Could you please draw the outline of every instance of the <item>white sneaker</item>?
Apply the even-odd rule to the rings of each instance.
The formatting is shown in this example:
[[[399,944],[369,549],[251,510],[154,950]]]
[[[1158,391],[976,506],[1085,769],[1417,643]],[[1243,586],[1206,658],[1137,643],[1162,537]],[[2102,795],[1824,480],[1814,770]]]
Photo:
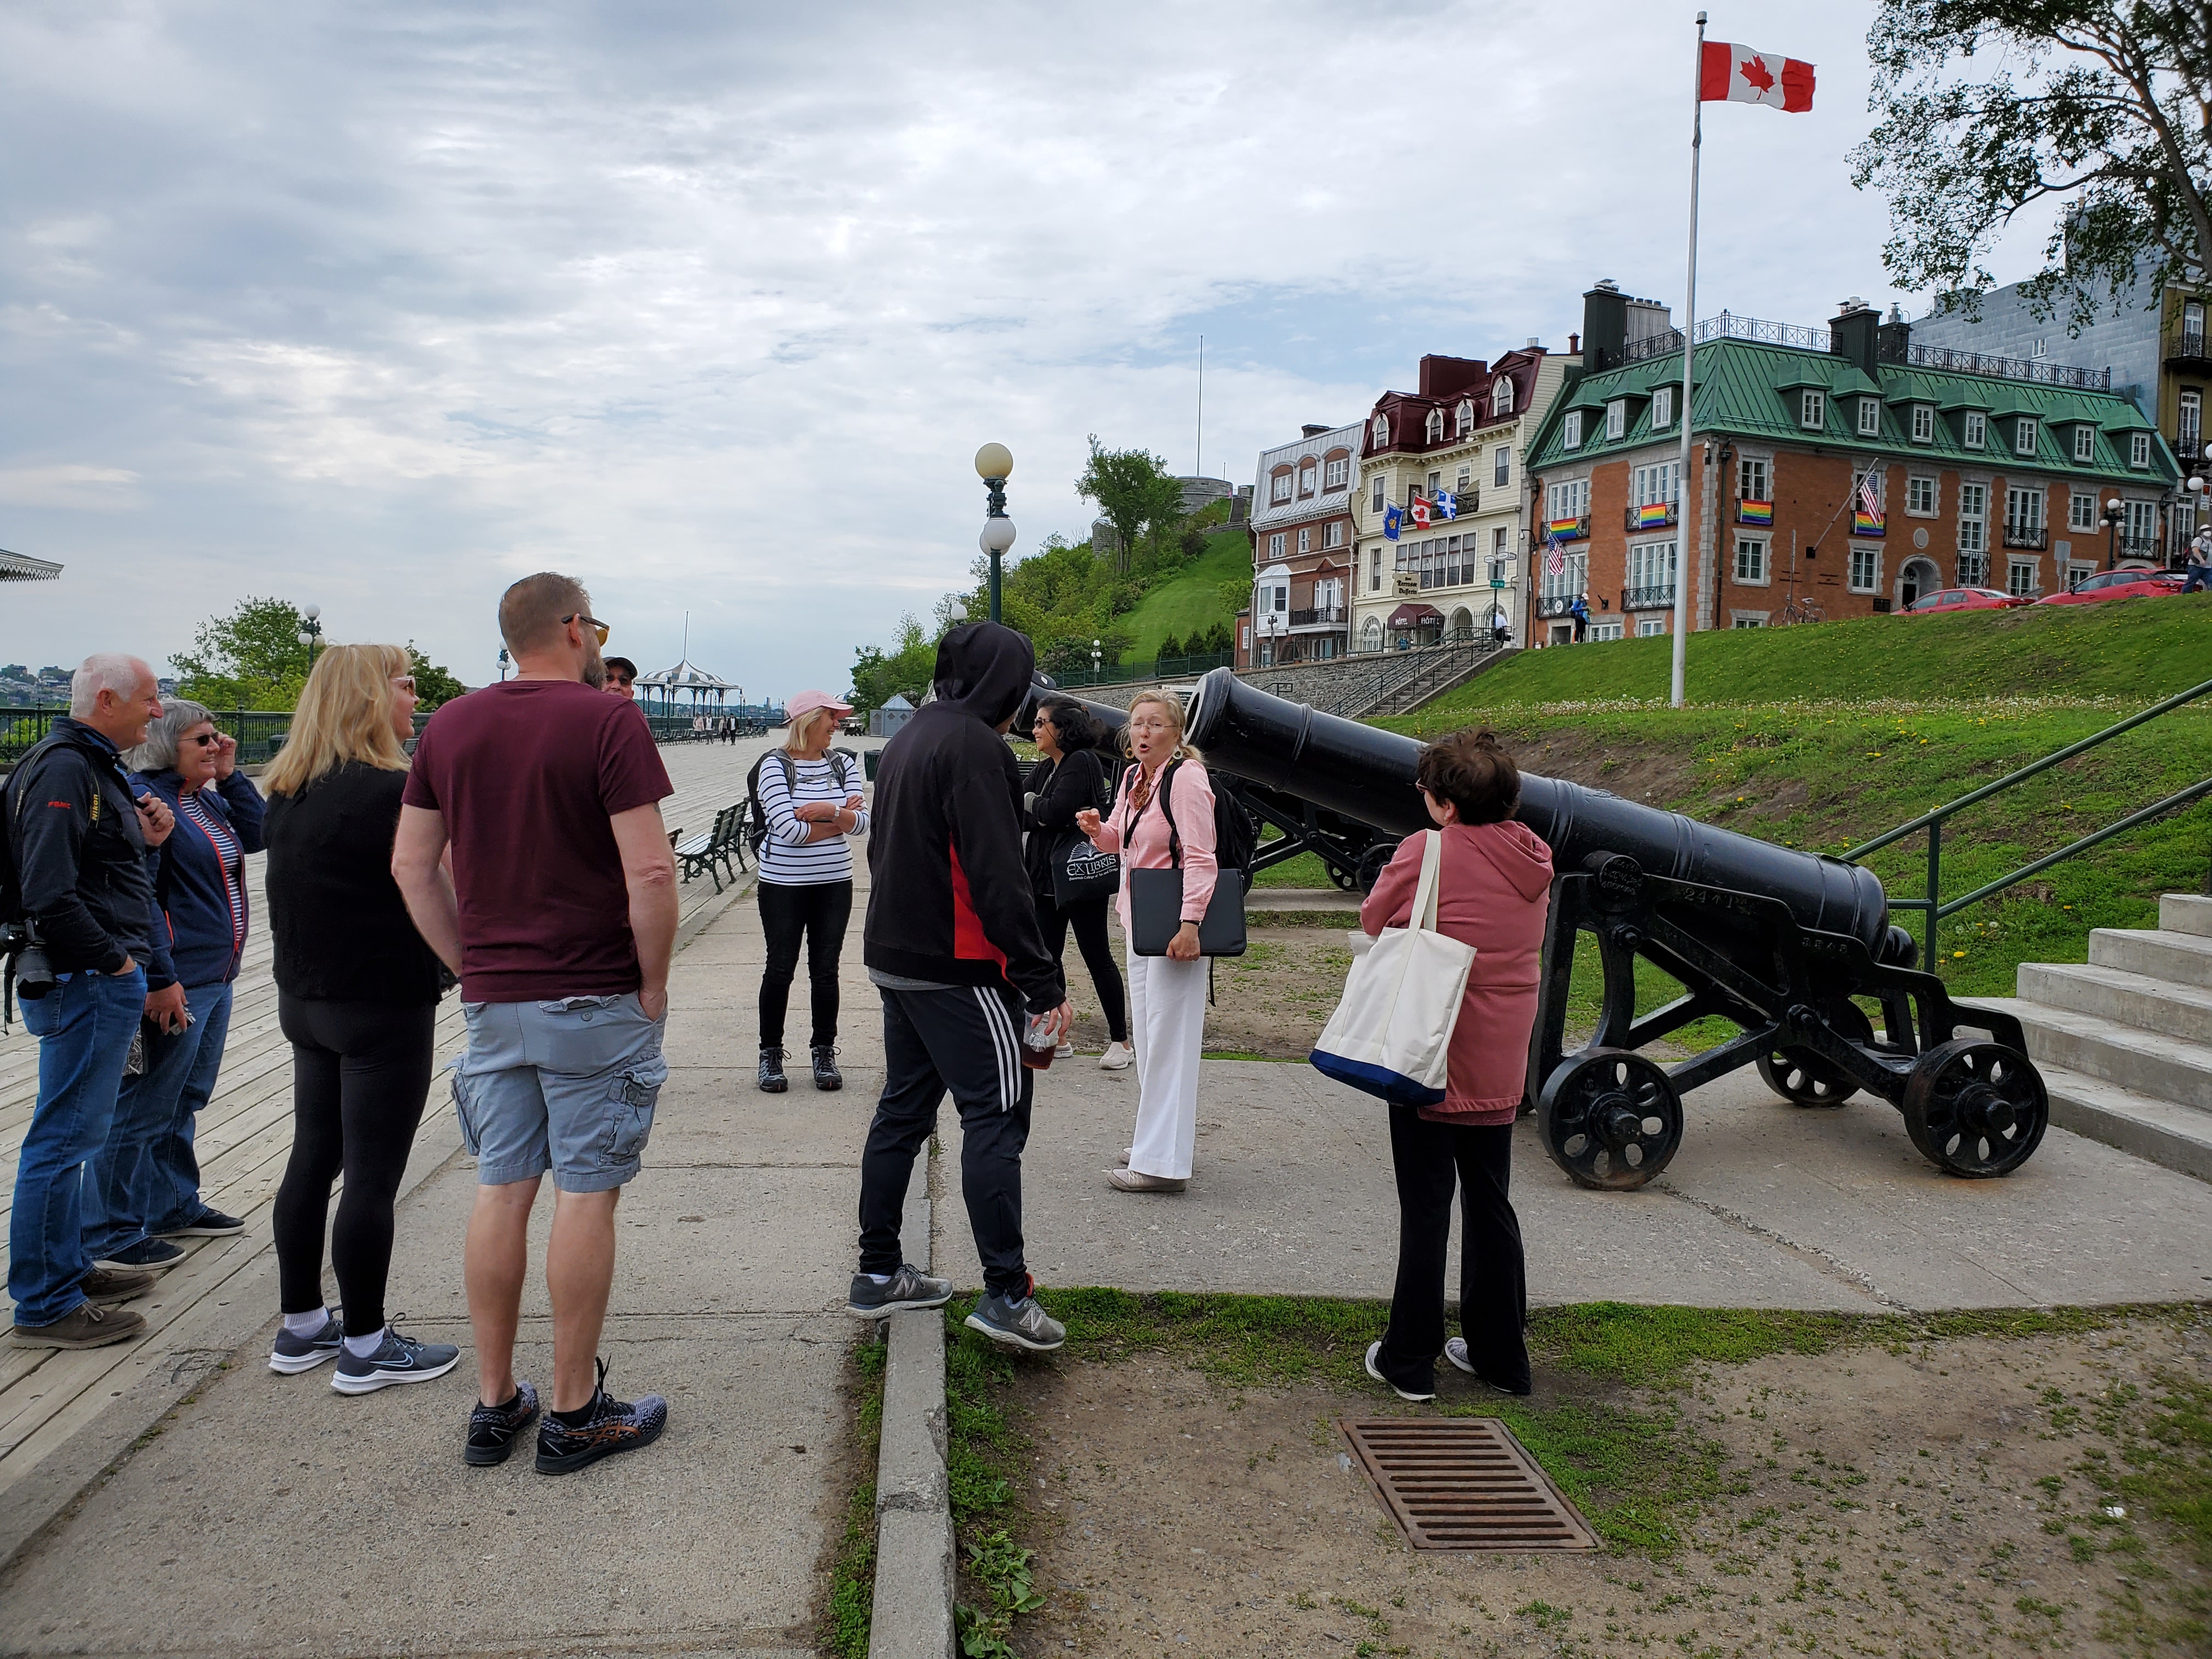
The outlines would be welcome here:
[[[1110,1070],[1126,1069],[1133,1064],[1133,1054],[1132,1046],[1126,1042],[1109,1042],[1103,1052],[1099,1064],[1101,1069]]]
[[[1058,1060],[1064,1060],[1072,1057],[1075,1052],[1072,1042],[1062,1041],[1055,1048],[1054,1058]]]

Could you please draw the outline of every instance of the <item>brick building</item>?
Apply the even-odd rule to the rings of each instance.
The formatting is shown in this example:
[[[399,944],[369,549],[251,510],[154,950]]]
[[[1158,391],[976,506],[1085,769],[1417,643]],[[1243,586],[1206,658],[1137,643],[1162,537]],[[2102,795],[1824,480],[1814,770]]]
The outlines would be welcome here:
[[[1306,425],[1300,440],[1261,452],[1250,519],[1255,567],[1253,604],[1237,618],[1237,667],[1334,659],[1347,650],[1348,591],[1354,547],[1351,500],[1357,477],[1360,425]]]
[[[1533,645],[1571,640],[1570,605],[1584,597],[1593,639],[1668,632],[1686,547],[1693,628],[1751,627],[1887,612],[1945,586],[1990,586],[2026,596],[2052,591],[2106,563],[2158,557],[2179,476],[2172,451],[2132,399],[2110,390],[2110,372],[2016,362],[2005,373],[1963,372],[1945,352],[1913,345],[1910,329],[1854,300],[1825,328],[1776,325],[1723,314],[1698,325],[1690,476],[1680,479],[1681,334],[1665,329],[1632,341],[1627,297],[1605,285],[1586,294],[1582,362],[1534,439],[1528,484],[1540,524],[1528,638]],[[1542,543],[1548,525],[1565,544],[1557,571]],[[2120,523],[2108,531],[2103,504],[2120,502]]]

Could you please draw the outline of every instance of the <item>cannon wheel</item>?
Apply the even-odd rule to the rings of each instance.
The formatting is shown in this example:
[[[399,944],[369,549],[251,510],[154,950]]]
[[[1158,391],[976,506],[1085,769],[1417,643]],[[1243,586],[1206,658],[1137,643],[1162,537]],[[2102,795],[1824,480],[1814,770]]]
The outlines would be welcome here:
[[[1680,1099],[1662,1067],[1630,1049],[1602,1048],[1568,1058],[1545,1084],[1538,1104],[1539,1128],[1550,1157],[1581,1187],[1623,1191],[1641,1186],[1662,1170],[1679,1146],[1684,1122]]]
[[[1934,1048],[1918,1060],[1908,1078],[1900,1107],[1910,1137],[1923,1155],[1947,1172],[1966,1178],[1986,1178],[2008,1174],[2033,1153],[2048,1125],[2048,1099],[2043,1081],[2027,1057],[2009,1046],[1982,1039],[1959,1039]]]
[[[1755,1062],[1760,1076],[1778,1096],[1797,1107],[1834,1107],[1846,1103],[1859,1091],[1860,1084],[1825,1057],[1807,1048],[1792,1046],[1760,1055]],[[1871,1046],[1875,1036],[1870,1019],[1856,1004],[1845,1000],[1828,1005],[1824,1011],[1840,1034]]]

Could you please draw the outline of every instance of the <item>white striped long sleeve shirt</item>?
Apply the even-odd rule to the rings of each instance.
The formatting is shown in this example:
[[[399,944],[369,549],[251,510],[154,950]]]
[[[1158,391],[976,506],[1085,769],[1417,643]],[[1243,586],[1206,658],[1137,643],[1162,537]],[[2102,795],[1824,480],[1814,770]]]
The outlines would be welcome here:
[[[852,856],[845,836],[809,842],[813,825],[794,817],[794,806],[809,802],[824,802],[839,806],[862,789],[862,769],[857,763],[834,754],[812,762],[772,751],[763,758],[757,777],[757,793],[767,833],[761,847],[760,880],[779,885],[823,884],[853,878]],[[864,836],[869,831],[869,815],[864,807],[850,836]],[[793,787],[787,787],[786,762],[791,766]]]

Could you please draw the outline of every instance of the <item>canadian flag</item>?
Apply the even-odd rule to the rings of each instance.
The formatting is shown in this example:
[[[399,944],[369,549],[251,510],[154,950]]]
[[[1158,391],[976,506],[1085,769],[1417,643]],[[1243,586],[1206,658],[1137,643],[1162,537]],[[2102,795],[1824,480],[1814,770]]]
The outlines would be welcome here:
[[[1741,101],[1768,105],[1792,112],[1810,111],[1814,100],[1815,72],[1812,64],[1738,46],[1708,41],[1702,47],[1700,100]]]

